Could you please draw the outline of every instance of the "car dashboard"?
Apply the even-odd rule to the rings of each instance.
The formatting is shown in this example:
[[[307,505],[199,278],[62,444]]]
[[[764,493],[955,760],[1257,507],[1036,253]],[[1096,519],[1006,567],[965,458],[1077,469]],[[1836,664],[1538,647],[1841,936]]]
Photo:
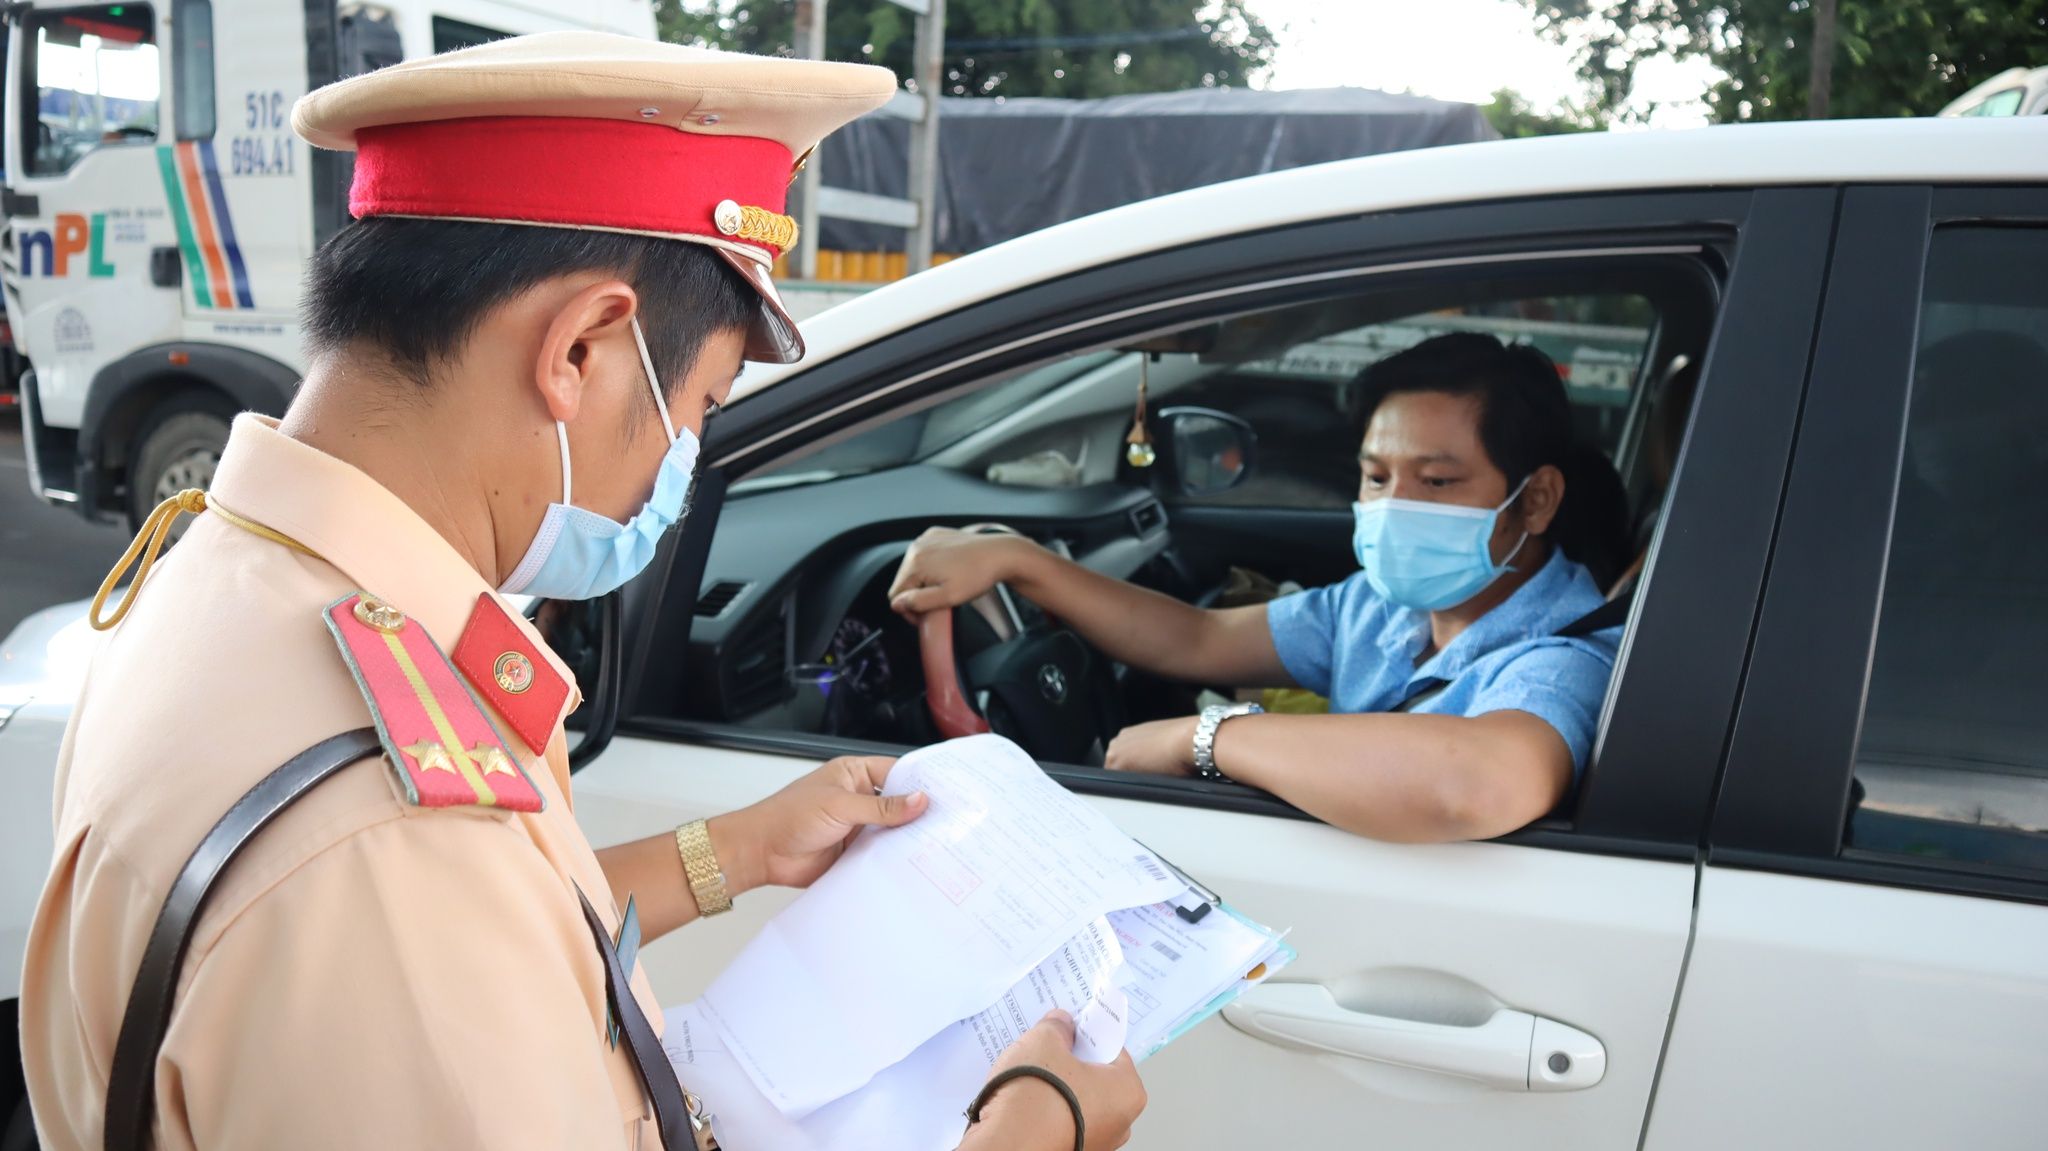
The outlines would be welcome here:
[[[887,589],[910,543],[928,527],[1001,523],[1110,577],[1127,579],[1165,550],[1170,539],[1165,509],[1149,491],[1117,483],[1050,489],[1002,486],[948,469],[915,465],[809,484],[744,492],[728,498],[720,513],[692,620],[680,717],[763,728],[912,742],[930,738],[916,630],[888,606]]]

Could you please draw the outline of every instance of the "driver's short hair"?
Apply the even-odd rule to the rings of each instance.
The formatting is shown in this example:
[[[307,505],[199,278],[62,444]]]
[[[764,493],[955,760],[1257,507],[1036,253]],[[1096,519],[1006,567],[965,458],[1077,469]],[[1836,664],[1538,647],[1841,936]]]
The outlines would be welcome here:
[[[302,324],[309,350],[317,356],[373,351],[421,388],[431,387],[436,371],[458,358],[482,321],[495,309],[556,276],[595,271],[619,276],[639,294],[641,326],[665,389],[679,388],[712,334],[750,327],[760,306],[758,295],[711,250],[691,243],[632,234],[526,225],[372,216],[344,227],[313,256],[302,305]]]

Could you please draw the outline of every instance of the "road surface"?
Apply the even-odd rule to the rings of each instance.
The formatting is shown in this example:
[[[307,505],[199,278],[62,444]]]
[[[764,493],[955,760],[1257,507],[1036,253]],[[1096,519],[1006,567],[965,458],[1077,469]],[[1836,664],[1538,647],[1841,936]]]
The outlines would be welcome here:
[[[125,526],[89,524],[71,510],[44,504],[30,492],[18,412],[0,411],[0,635],[6,635],[24,616],[54,604],[90,597],[130,540]]]

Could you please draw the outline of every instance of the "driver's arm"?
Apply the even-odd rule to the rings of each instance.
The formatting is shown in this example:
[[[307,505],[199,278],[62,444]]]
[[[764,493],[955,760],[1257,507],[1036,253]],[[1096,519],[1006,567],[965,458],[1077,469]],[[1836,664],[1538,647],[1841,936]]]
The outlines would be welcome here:
[[[1439,842],[1493,838],[1524,826],[1554,809],[1573,781],[1572,748],[1551,724],[1529,712],[1506,710],[1475,716],[1411,714],[1251,715],[1230,720],[1217,730],[1216,763],[1231,779],[1262,789],[1339,828],[1377,839],[1399,842]],[[1192,745],[1192,718],[1184,734],[1171,733],[1172,741]]]
[[[1113,660],[1156,674],[1195,683],[1294,686],[1274,646],[1264,605],[1215,610],[1198,609],[1165,595],[1096,573],[1018,536],[971,534],[951,529],[931,529],[911,546],[889,590],[893,610],[913,619],[929,611],[952,609],[1004,582],[1069,627]]]

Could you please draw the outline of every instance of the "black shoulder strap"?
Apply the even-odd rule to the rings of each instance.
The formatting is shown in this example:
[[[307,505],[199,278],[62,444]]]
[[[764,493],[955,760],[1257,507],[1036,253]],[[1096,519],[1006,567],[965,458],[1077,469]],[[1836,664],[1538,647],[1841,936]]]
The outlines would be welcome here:
[[[368,727],[334,736],[303,751],[264,778],[225,813],[189,857],[167,895],[150,936],[129,997],[111,1063],[103,1144],[106,1151],[145,1151],[152,1135],[156,1061],[169,1025],[176,987],[193,931],[215,881],[252,838],[295,801],[342,768],[382,750],[376,730]]]
[[[629,1047],[638,1076],[653,1105],[663,1147],[668,1151],[692,1151],[699,1147],[692,1121],[688,1099],[659,1039],[631,991],[629,974],[623,970],[609,936],[590,901],[579,888],[577,892],[585,918],[605,967],[607,994]]]
[[[284,810],[344,767],[383,751],[375,728],[366,727],[329,738],[300,753],[260,781],[222,816],[187,860],[167,896],[150,935],[128,1000],[110,1067],[103,1144],[105,1151],[148,1151],[153,1133],[156,1063],[169,1026],[177,984],[195,928],[215,882],[244,848]],[[584,898],[583,908],[605,962],[607,989],[620,1014],[640,1076],[653,1101],[664,1145],[670,1151],[694,1149],[683,1091],[631,990],[593,909]]]
[[[1626,624],[1632,605],[1634,596],[1632,592],[1618,598],[1604,602],[1599,606],[1555,632],[1556,636],[1563,638],[1584,638],[1603,631]]]

